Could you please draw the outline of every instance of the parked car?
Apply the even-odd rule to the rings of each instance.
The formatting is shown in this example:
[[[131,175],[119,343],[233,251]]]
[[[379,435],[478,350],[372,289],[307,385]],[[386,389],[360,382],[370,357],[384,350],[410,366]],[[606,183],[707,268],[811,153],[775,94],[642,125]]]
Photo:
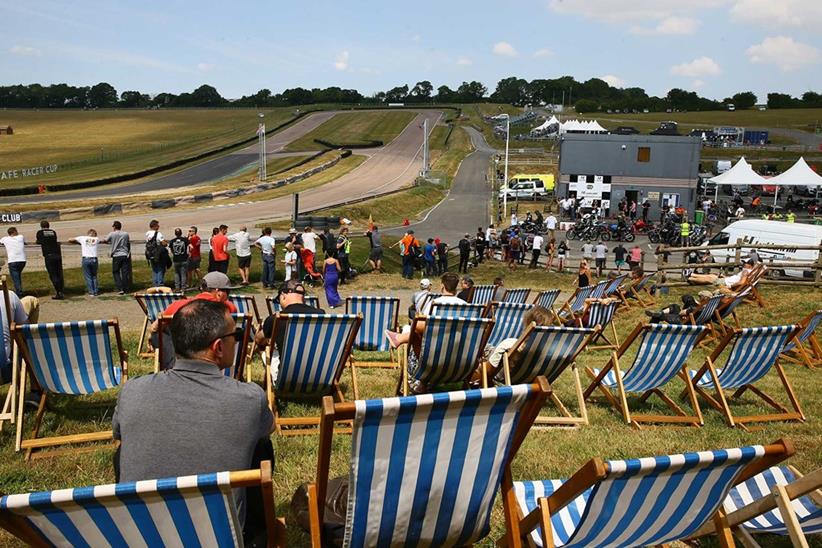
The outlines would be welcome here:
[[[619,126],[611,133],[621,135],[631,135],[641,133],[637,129],[631,126]]]
[[[504,188],[499,191],[499,197],[503,198],[507,193],[508,199],[538,199],[546,197],[548,193],[546,186],[545,181],[538,179],[532,179],[530,180],[510,180],[508,188]]]
[[[750,186],[742,184],[743,185],[735,185],[723,184],[722,187],[724,194],[729,195],[733,195],[735,191],[743,196],[747,196],[750,192]]]

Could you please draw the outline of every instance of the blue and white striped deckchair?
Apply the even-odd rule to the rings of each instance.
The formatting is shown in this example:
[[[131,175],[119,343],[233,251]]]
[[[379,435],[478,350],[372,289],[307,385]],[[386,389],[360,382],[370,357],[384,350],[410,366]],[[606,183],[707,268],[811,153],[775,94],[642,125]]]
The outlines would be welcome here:
[[[23,413],[19,414],[18,429],[19,449],[26,449],[26,459],[31,457],[33,449],[69,443],[108,440],[113,436],[111,430],[89,434],[81,434],[43,438],[38,437],[48,394],[79,396],[98,393],[118,386],[127,379],[127,355],[123,348],[118,321],[116,319],[55,323],[13,325],[12,332],[24,361],[20,384],[20,393],[25,394],[26,368],[30,369],[42,392],[31,439],[22,440]],[[116,358],[112,351],[112,343],[117,343],[118,353]],[[114,332],[114,342],[110,331]]]
[[[269,314],[272,316],[276,313],[281,311],[281,307],[278,299],[276,295],[266,296],[266,303]],[[304,303],[309,306],[316,308],[320,308],[319,297],[312,295],[304,295]]]
[[[602,280],[595,285],[591,293],[590,298],[602,298],[605,296],[605,292],[610,282],[607,280]]]
[[[483,317],[487,305],[475,304],[440,303],[442,304],[433,304],[431,308],[431,315],[442,317],[456,317],[479,318]]]
[[[418,316],[412,321],[408,366],[403,368],[402,389],[406,395],[413,379],[417,392],[425,390],[430,391],[437,387],[452,384],[465,385],[478,366],[495,320],[487,318],[456,318],[427,316]],[[424,321],[424,328],[421,340],[416,325]]]
[[[723,335],[733,331],[733,327],[728,326],[726,321],[728,317],[732,317],[737,329],[741,328],[735,309],[743,303],[750,292],[749,287],[739,292],[729,303],[718,307],[715,313],[714,321],[720,326],[721,333],[712,335],[714,341]]]
[[[620,343],[613,319],[619,305],[619,301],[611,300],[611,302],[594,301],[587,304],[587,311],[582,313],[578,320],[579,326],[589,328],[599,327],[599,331],[595,339],[602,338],[606,344],[595,346],[589,346],[588,350],[611,349],[618,349]],[[604,334],[604,330],[610,327],[614,340],[612,343]]]
[[[822,534],[822,498],[817,490],[822,486],[822,467],[804,477],[792,466],[781,465],[772,467],[732,488],[725,500],[724,507],[730,527],[740,526],[746,533],[760,534],[765,533],[790,536],[795,546],[808,546],[803,535]]]
[[[792,447],[785,442],[767,446],[754,446],[635,459],[602,461],[598,458],[592,459],[568,480],[550,480],[513,482],[521,524],[529,523],[521,531],[533,545],[562,547],[629,546],[662,545],[691,536],[710,520],[716,520],[724,499],[734,485],[792,454]],[[720,532],[729,537],[730,532],[726,529]]]
[[[641,422],[685,424],[699,426],[703,423],[702,416],[690,379],[685,373],[686,360],[705,332],[706,327],[674,324],[639,324],[622,344],[602,370],[585,368],[593,380],[583,394],[587,401],[595,389],[599,388],[608,401],[621,413],[626,423],[638,428]],[[642,402],[653,394],[657,395],[677,414],[675,416],[631,414],[626,397],[628,392],[642,394]],[[689,415],[660,389],[678,374],[684,380],[694,415]],[[632,365],[627,371],[622,371],[619,360],[641,334],[640,346]],[[611,389],[617,389],[617,395],[612,394]]]
[[[788,342],[783,350],[782,358],[792,362],[801,363],[810,368],[822,364],[822,347],[816,339],[815,335],[815,331],[822,321],[822,308],[812,313],[800,322],[802,329],[793,339]],[[810,352],[805,346],[806,344],[810,346]]]
[[[486,285],[475,285],[472,289],[472,296],[470,300],[472,304],[486,305],[492,301],[498,285],[488,284]]]
[[[627,279],[628,275],[624,274],[618,276],[609,282],[604,291],[603,296],[605,298],[618,296],[618,291],[623,282]]]
[[[0,500],[0,524],[27,544],[37,546],[206,546],[243,547],[243,531],[232,489],[258,486],[262,489],[266,529],[270,546],[282,546],[284,542],[284,522],[275,518],[270,461],[264,461],[260,470],[231,471],[125,483],[4,496]]]
[[[327,397],[323,407],[334,410],[322,418],[317,480],[308,486],[309,506],[312,517],[312,537],[324,544],[326,531],[322,526],[335,422],[353,422],[347,509],[343,546],[351,548],[378,546],[462,546],[474,544],[489,534],[492,507],[502,482],[510,483],[510,465],[550,389],[542,379],[538,384],[362,401],[335,405]],[[510,545],[519,547],[519,538],[515,537]],[[505,503],[506,515],[511,510],[516,509]]]
[[[254,321],[254,325],[259,326],[262,320],[255,299],[253,295],[229,294],[228,299],[236,308],[236,312],[239,314],[247,314],[251,315]]]
[[[582,313],[585,306],[585,300],[592,297],[592,292],[596,286],[585,286],[580,288],[577,288],[573,295],[566,301],[560,309],[556,317],[557,320],[560,325],[565,321],[573,319],[575,315]]]
[[[654,273],[646,273],[639,279],[631,281],[630,285],[624,289],[620,287],[617,291],[619,297],[625,306],[630,306],[630,299],[635,299],[641,306],[645,307],[654,303],[654,298],[646,287],[654,275]],[[644,293],[648,300],[644,300],[640,293]]]
[[[496,346],[503,340],[509,338],[517,338],[524,331],[523,318],[526,312],[535,306],[532,304],[527,304],[502,302],[500,303],[492,303],[491,310],[491,315],[494,319],[495,323],[490,335],[488,342],[489,345]]]
[[[506,291],[501,302],[521,304],[526,303],[528,297],[530,293],[530,288],[513,288]]]
[[[552,385],[569,365],[572,370],[580,413],[580,417],[573,417],[556,394],[552,392],[549,397],[563,416],[551,417],[540,416],[535,419],[535,425],[569,425],[588,424],[587,411],[582,395],[582,389],[575,361],[578,355],[595,336],[597,329],[539,326],[532,323],[514,346],[503,355],[501,370],[496,373],[495,380],[509,385],[534,382],[536,378],[542,376]],[[487,374],[483,373],[483,382],[487,378]]]
[[[553,289],[540,292],[537,296],[534,302],[535,306],[540,306],[549,310],[549,311],[553,310],[553,307],[561,291],[560,289]]]
[[[715,316],[716,311],[720,305],[722,300],[725,296],[721,294],[718,294],[711,297],[694,311],[689,314],[690,322],[693,325],[704,325],[712,329],[711,323]]]
[[[385,330],[396,331],[400,306],[399,299],[395,297],[369,296],[351,296],[346,299],[346,314],[362,314],[363,320],[354,343],[353,349],[363,351],[380,351],[385,352],[390,350],[390,344],[384,334]]]
[[[145,315],[142,327],[140,339],[138,344],[137,355],[141,357],[152,357],[153,353],[143,353],[142,351],[149,325],[155,321],[174,301],[185,297],[183,293],[136,293],[134,296]]]
[[[319,424],[319,417],[282,418],[279,414],[276,398],[284,399],[317,398],[333,393],[336,401],[345,401],[339,382],[362,320],[362,316],[349,314],[291,314],[277,313],[274,320],[272,335],[266,350],[265,371],[266,390],[274,418],[277,434],[301,434],[317,432],[316,428],[305,428]],[[283,330],[283,345],[278,356],[273,355],[277,333]],[[354,399],[358,399],[358,388],[354,368],[350,368]],[[297,427],[289,430],[282,427]]]
[[[738,424],[744,428],[745,423],[753,422],[795,420],[804,421],[805,417],[795,394],[779,361],[779,356],[788,341],[800,331],[801,327],[797,325],[744,328],[727,333],[699,370],[690,373],[695,382],[695,390],[724,415],[730,427]],[[737,398],[749,390],[779,412],[775,414],[734,417],[723,390],[735,390],[733,398]],[[793,408],[792,412],[772,398],[754,384],[765,376],[772,367],[776,368],[788,398]],[[734,343],[724,367],[720,368],[715,367],[715,362],[733,339]],[[707,391],[713,390],[717,393],[714,399]]]

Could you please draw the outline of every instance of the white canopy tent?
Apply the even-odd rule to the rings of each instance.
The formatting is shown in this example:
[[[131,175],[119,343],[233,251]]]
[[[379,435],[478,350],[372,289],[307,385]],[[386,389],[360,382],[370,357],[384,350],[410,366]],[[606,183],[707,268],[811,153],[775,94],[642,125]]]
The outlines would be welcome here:
[[[772,178],[768,179],[766,184],[776,186],[774,205],[775,206],[777,202],[778,192],[780,186],[801,186],[816,187],[817,195],[818,196],[819,187],[822,186],[822,176],[818,175],[805,161],[803,157],[800,157],[793,166],[784,172]]]
[[[608,130],[606,129],[597,122],[599,121],[593,120],[590,125],[591,129],[592,132],[599,133],[607,133]]]
[[[720,185],[755,185],[772,184],[754,171],[750,164],[749,165],[743,156],[732,168],[725,172],[709,179],[709,181],[715,183],[716,187],[715,201],[718,201],[718,190]]]
[[[554,125],[559,126],[560,122],[554,115],[539,126],[536,127],[531,130],[532,134],[541,132],[545,131],[549,128]]]

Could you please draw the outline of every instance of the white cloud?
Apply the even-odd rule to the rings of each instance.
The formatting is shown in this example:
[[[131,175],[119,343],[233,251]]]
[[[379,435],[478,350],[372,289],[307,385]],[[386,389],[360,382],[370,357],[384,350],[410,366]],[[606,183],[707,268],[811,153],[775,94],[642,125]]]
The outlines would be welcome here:
[[[715,76],[721,73],[720,66],[711,58],[704,56],[690,62],[672,66],[670,70],[671,74],[685,77],[696,78],[707,76]]]
[[[504,41],[502,41],[495,44],[492,49],[492,52],[497,55],[512,57],[516,57],[518,54],[517,50],[509,43]]]
[[[822,3],[817,0],[736,0],[730,11],[732,19],[741,23],[750,23],[768,27],[778,26],[815,28],[822,24]]]
[[[550,49],[546,48],[542,48],[534,52],[533,57],[538,58],[545,58],[554,56],[554,52]]]
[[[635,26],[631,27],[630,32],[634,34],[671,36],[669,35],[687,35],[695,33],[699,25],[699,20],[689,17],[671,16],[663,19],[654,27],[650,27]]]
[[[686,3],[679,0],[633,0],[629,3],[622,0],[550,0],[548,5],[551,10],[558,14],[577,15],[588,19],[592,19],[614,23],[661,20],[676,15],[686,16],[704,8],[714,8],[729,3],[730,0],[690,0]]]
[[[216,66],[213,64],[203,62],[197,64],[197,69],[202,72],[207,72],[213,70]]]
[[[703,87],[705,83],[702,79],[696,79],[691,82],[691,88],[695,90],[697,90]]]
[[[750,46],[746,51],[750,62],[775,65],[785,72],[796,70],[804,66],[820,62],[822,58],[822,51],[810,45],[798,42],[789,37],[783,36],[765,38],[760,44]]]
[[[598,78],[608,83],[611,87],[621,88],[625,86],[625,81],[619,77],[614,75],[609,74],[609,75],[601,76]]]
[[[15,55],[26,56],[41,56],[42,54],[41,50],[32,47],[17,45],[13,45],[9,50],[9,52]]]
[[[349,52],[346,50],[341,52],[336,56],[334,64],[335,69],[339,71],[344,71],[348,69],[349,63],[349,56],[350,58]]]
[[[456,64],[460,66],[471,66],[473,63],[471,59],[466,57],[460,57],[456,60]]]

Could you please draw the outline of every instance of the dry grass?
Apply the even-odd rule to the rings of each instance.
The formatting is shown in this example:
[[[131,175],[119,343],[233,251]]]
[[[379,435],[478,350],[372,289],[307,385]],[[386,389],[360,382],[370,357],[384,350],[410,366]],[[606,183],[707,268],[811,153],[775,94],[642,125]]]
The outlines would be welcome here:
[[[303,151],[322,150],[324,146],[313,141],[316,139],[321,139],[336,144],[359,144],[377,140],[387,144],[402,131],[409,124],[416,114],[412,112],[402,111],[389,112],[381,111],[372,112],[368,111],[361,112],[347,112],[335,114],[332,118],[305,135],[289,144],[285,149],[291,151]]]

